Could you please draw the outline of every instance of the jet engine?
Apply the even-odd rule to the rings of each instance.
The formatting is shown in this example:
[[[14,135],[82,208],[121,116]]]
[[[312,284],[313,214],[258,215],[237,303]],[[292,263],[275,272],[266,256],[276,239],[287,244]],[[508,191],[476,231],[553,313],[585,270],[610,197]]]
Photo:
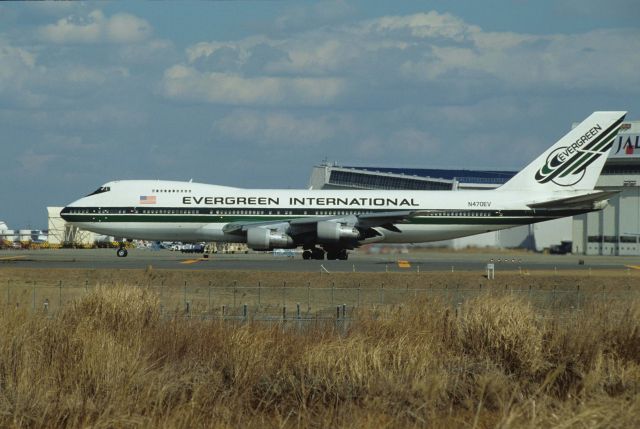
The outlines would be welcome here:
[[[295,248],[293,239],[287,234],[277,230],[273,230],[266,228],[255,227],[247,230],[247,246],[255,250],[271,250],[275,248]]]
[[[355,227],[338,223],[340,222],[323,221],[317,222],[317,237],[319,242],[324,243],[335,243],[341,240],[346,239],[359,239],[360,233]]]

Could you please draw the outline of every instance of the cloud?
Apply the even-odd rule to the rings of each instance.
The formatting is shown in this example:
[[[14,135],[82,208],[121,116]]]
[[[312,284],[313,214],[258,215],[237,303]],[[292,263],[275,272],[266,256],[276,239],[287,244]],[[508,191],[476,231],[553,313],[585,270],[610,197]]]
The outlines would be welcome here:
[[[15,105],[23,107],[33,107],[41,105],[44,101],[44,97],[38,94],[31,89],[29,85],[32,76],[40,74],[43,69],[37,65],[37,56],[33,53],[26,49],[13,46],[7,41],[1,38],[0,39],[0,106],[8,106]]]
[[[461,19],[450,14],[432,11],[427,13],[419,13],[403,16],[387,16],[367,21],[358,26],[358,32],[365,35],[374,33],[383,34],[390,36],[409,36],[416,39],[437,38],[459,42],[469,39],[472,34],[481,32],[480,27],[467,24]]]
[[[201,72],[192,67],[181,65],[175,65],[165,71],[163,82],[163,92],[167,97],[180,100],[201,101],[220,104],[237,105],[294,105],[317,106],[326,105],[336,100],[342,93],[344,89],[344,84],[341,79],[335,78],[275,77],[268,76],[256,77],[247,77],[233,73]]]
[[[24,72],[35,69],[36,63],[36,56],[25,49],[12,46],[6,41],[0,38],[0,85],[8,85],[17,80],[21,80],[24,76]]]
[[[129,14],[124,13],[116,14],[107,18],[101,10],[94,10],[85,16],[71,15],[60,19],[54,24],[45,25],[38,30],[42,39],[48,42],[61,44],[92,43],[108,42],[113,43],[133,43],[140,42],[148,38],[152,31],[151,25],[145,20]]]
[[[486,31],[451,14],[432,12],[401,16],[388,16],[347,24],[324,26],[277,38],[256,36],[234,41],[199,42],[185,50],[187,65],[177,63],[165,73],[165,94],[171,98],[196,98],[214,103],[278,105],[287,100],[296,99],[304,104],[349,103],[351,99],[369,100],[376,95],[407,88],[428,90],[431,98],[447,103],[474,100],[492,91],[500,95],[514,90],[525,93],[564,90],[607,89],[639,91],[640,87],[636,71],[640,66],[640,57],[628,54],[640,50],[640,31],[633,29],[594,30],[586,33],[539,35],[504,32]],[[323,99],[312,102],[318,96],[303,96],[300,89],[284,90],[296,83],[310,82],[322,89]],[[236,96],[211,86],[219,86],[239,91]],[[253,98],[243,94],[242,87],[257,92]],[[177,74],[183,75],[178,83],[173,77]],[[409,100],[411,95],[404,95],[398,99]]]

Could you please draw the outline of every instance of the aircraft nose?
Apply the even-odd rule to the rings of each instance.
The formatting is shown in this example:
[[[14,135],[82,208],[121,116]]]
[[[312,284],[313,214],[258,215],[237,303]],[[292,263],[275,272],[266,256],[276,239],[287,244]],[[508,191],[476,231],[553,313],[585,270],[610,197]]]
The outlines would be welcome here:
[[[71,208],[70,206],[66,206],[61,210],[60,215],[61,218],[66,221],[69,222],[71,218],[70,219]]]
[[[64,220],[68,222],[72,222],[78,219],[73,215],[79,213],[79,208],[83,207],[83,202],[84,198],[72,202],[63,208],[60,213],[60,217]]]

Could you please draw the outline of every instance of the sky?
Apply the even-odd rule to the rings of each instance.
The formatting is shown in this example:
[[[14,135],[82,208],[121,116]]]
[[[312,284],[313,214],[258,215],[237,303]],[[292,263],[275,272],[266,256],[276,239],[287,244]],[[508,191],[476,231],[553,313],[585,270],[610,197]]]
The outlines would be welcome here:
[[[263,188],[306,188],[312,167],[326,160],[343,165],[519,170],[594,110],[628,110],[628,119],[640,120],[640,3],[635,0],[379,1],[295,1],[125,2],[0,2],[0,218],[12,228],[46,228],[46,206],[63,206],[114,179],[191,180],[229,186]]]

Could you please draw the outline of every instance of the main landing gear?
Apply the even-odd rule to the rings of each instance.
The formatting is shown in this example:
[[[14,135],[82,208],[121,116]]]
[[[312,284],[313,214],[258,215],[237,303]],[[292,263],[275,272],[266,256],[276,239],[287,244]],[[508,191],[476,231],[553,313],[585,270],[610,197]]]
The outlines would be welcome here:
[[[347,260],[348,258],[348,253],[346,249],[334,249],[327,251],[327,259],[330,260]]]
[[[340,248],[338,249],[329,249],[325,250],[320,248],[315,247],[313,248],[304,250],[302,255],[304,260],[324,260],[326,255],[326,260],[348,260],[348,254],[347,249]]]
[[[304,250],[302,255],[304,260],[308,260],[312,259],[317,260],[324,260],[325,255],[325,251],[324,250],[320,248],[315,247],[313,248]]]

